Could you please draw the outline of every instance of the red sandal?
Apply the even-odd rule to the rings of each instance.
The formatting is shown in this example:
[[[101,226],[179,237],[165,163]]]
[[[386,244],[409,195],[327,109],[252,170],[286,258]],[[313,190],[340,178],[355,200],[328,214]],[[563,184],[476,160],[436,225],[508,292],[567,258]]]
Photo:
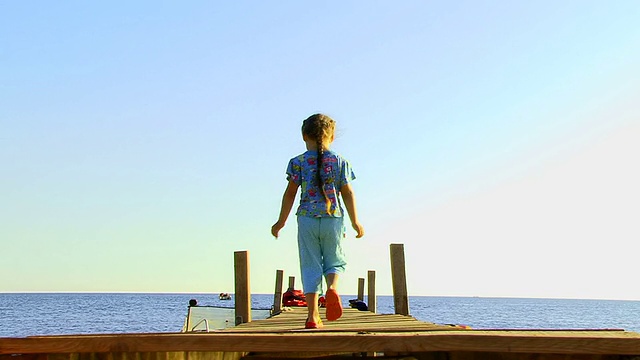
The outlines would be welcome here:
[[[315,329],[322,328],[323,326],[321,319],[316,320],[318,321],[307,320],[305,324],[305,329]]]
[[[326,316],[328,321],[334,321],[338,319],[342,316],[343,310],[342,304],[339,296],[334,289],[328,289],[325,297],[326,299]]]

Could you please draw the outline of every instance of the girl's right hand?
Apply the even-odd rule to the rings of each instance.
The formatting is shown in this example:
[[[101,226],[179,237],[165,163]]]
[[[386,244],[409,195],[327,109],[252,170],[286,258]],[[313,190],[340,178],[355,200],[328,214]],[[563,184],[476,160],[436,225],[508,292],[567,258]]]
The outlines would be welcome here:
[[[272,226],[271,230],[271,234],[277,239],[279,234],[279,231],[284,227],[284,223],[277,222]]]

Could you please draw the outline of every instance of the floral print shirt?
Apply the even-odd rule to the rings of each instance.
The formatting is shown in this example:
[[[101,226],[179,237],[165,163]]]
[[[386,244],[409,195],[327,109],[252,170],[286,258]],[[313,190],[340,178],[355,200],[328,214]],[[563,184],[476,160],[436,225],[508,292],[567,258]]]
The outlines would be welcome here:
[[[287,180],[292,181],[301,187],[301,194],[300,203],[296,213],[297,216],[318,217],[343,217],[343,209],[339,197],[339,192],[342,186],[354,180],[355,176],[348,161],[341,156],[329,150],[323,151],[323,165],[321,175],[323,180],[326,197],[319,187],[316,175],[317,171],[317,151],[311,150],[290,159],[287,169]]]

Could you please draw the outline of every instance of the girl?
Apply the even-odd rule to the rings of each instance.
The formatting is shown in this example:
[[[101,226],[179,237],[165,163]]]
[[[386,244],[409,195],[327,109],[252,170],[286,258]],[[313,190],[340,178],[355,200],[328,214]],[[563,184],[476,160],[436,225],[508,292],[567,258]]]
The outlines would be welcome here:
[[[327,282],[326,302],[326,318],[330,321],[336,320],[342,316],[342,306],[340,298],[336,291],[339,274],[345,270],[346,262],[341,246],[341,241],[345,234],[342,205],[339,198],[340,194],[358,239],[364,235],[364,227],[358,222],[355,197],[350,182],[356,178],[349,164],[343,157],[328,149],[334,139],[335,121],[324,114],[315,114],[304,120],[302,127],[302,135],[307,151],[290,160],[287,169],[288,184],[283,196],[279,219],[272,227],[271,232],[274,237],[278,237],[279,231],[283,228],[294,203],[298,188],[302,186],[300,203],[296,213],[298,225],[298,243],[303,289],[307,300],[308,312],[305,328],[310,329],[322,327],[318,306],[318,294],[322,293],[322,280],[323,274]]]

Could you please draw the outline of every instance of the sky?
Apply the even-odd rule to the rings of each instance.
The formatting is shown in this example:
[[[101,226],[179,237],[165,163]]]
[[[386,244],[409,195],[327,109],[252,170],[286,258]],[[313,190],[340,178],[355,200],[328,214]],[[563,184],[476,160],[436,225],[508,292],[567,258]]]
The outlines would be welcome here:
[[[296,2],[125,1],[91,2],[4,1],[0,8],[0,292],[118,292],[207,293],[234,292],[234,251],[249,251],[252,293],[273,294],[276,269],[299,280],[295,217],[292,213],[278,240],[270,235],[286,184],[287,161],[305,150],[299,127],[306,117],[320,111],[337,120],[337,133],[331,148],[349,159],[357,177],[353,184],[365,237],[357,239],[351,230],[343,243],[350,263],[340,282],[341,293],[356,294],[358,278],[375,269],[377,294],[391,294],[389,244],[404,243],[408,293],[415,296],[475,296],[638,300],[636,243],[640,240],[640,106],[640,30],[638,1],[494,1],[356,1]]]

